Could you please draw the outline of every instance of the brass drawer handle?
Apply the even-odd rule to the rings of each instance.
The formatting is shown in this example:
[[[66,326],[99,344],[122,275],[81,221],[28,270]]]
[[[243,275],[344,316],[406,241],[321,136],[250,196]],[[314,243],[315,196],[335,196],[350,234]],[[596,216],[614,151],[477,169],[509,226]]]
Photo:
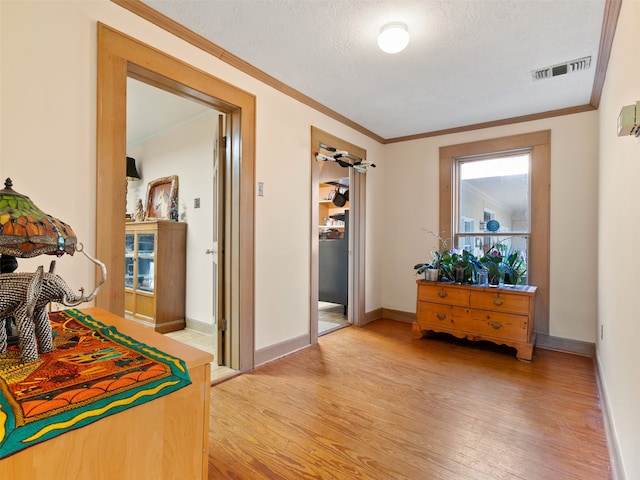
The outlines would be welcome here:
[[[436,315],[439,320],[445,320],[447,315],[442,313],[437,313],[437,315]]]
[[[441,289],[438,293],[438,294],[440,298],[444,298],[447,297],[448,293],[443,289]]]
[[[497,306],[503,305],[504,301],[501,297],[496,297],[495,299],[494,297],[493,303]]]
[[[502,326],[503,325],[499,322],[491,321],[493,322],[489,322],[489,324],[492,328],[496,329],[496,330],[501,328]]]

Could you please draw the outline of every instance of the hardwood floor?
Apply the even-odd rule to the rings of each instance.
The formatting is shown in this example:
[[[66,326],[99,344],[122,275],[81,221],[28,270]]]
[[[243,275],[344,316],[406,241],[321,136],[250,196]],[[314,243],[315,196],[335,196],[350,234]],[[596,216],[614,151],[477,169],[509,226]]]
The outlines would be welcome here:
[[[410,324],[380,319],[364,327],[346,327],[319,338],[320,343],[211,388],[209,479],[276,480],[323,479],[446,480],[521,479],[531,480],[558,479],[600,480],[612,479],[593,359],[536,348],[532,364],[516,360],[512,349],[465,342],[447,337],[412,339]]]

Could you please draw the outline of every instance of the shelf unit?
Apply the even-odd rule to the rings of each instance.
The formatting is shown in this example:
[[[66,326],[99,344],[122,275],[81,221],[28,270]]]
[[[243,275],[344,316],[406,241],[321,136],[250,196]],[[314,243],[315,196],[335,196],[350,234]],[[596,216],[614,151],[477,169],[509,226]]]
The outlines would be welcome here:
[[[125,230],[125,315],[129,318],[149,326],[162,333],[183,329],[185,324],[186,266],[186,223],[161,220],[157,221],[133,222],[126,223]]]
[[[344,212],[349,210],[349,204],[348,200],[343,207],[337,207],[330,198],[330,196],[336,189],[337,183],[321,183],[319,187],[319,198],[321,199],[319,202],[319,217],[320,223],[318,227],[320,233],[329,229],[336,230],[343,233],[345,229],[344,225],[326,225],[325,221],[333,216],[344,214]],[[349,188],[345,185],[342,185],[342,190]]]

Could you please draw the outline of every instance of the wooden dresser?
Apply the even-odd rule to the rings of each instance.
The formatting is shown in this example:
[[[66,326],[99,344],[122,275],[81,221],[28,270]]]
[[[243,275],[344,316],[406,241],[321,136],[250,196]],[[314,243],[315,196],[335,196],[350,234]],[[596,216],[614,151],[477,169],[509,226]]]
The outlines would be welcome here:
[[[496,287],[481,286],[417,280],[417,306],[416,321],[413,325],[413,336],[420,339],[426,331],[442,332],[471,340],[484,340],[513,347],[517,350],[517,359],[531,361],[535,343],[534,320],[534,304],[536,287],[530,286]]]

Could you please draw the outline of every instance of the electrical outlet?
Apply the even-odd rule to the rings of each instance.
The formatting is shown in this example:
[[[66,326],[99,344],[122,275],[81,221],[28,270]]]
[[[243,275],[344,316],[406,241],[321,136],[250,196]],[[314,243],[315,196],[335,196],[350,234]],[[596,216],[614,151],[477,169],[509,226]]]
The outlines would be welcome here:
[[[601,340],[603,340],[603,333],[604,327],[601,323],[600,334]]]
[[[200,198],[195,198],[194,201],[194,207],[195,209],[200,208]]]
[[[264,196],[264,183],[262,182],[258,182],[258,196]]]

